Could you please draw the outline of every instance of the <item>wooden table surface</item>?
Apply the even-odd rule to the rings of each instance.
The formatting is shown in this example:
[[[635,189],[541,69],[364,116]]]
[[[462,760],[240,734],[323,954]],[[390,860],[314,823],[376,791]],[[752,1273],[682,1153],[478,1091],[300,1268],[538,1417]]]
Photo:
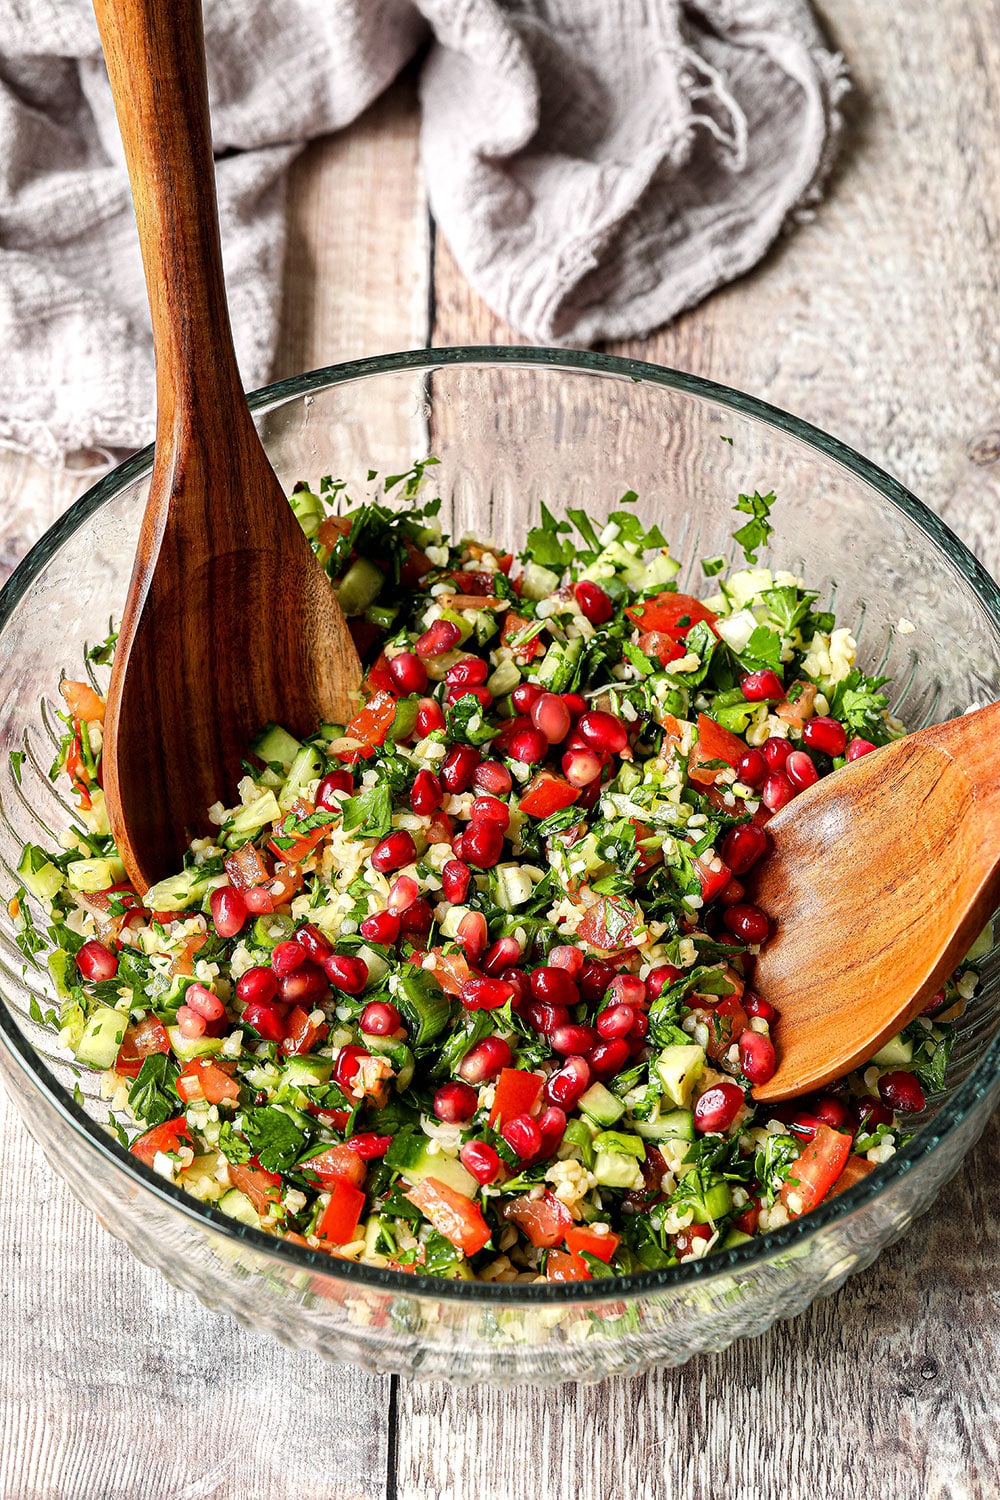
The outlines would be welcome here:
[[[0,1500],[643,1500],[995,1500],[1000,1493],[1000,1121],[996,1121],[937,1206],[870,1270],[799,1319],[722,1355],[638,1379],[548,1392],[463,1391],[378,1377],[297,1355],[176,1293],[105,1234],[48,1169],[0,1098]],[[896,474],[945,517],[996,575],[1000,567],[1000,360],[997,244],[1000,207],[1000,7],[992,0],[825,0],[825,18],[855,77],[846,147],[824,207],[754,273],[630,352],[748,389],[835,432]],[[402,79],[352,130],[312,146],[291,171],[291,234],[277,375],[392,348],[516,339],[467,289],[430,221],[417,167],[417,107],[412,80]],[[0,566],[5,571],[88,481],[77,470],[55,476],[10,453],[0,456]]]

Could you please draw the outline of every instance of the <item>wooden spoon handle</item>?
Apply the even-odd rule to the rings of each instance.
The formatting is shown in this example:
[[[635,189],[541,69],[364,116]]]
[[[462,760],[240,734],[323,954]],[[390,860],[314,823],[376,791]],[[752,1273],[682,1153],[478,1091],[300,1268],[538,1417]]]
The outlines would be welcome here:
[[[212,431],[211,409],[220,405],[246,410],[225,296],[212,149],[201,0],[93,0],[123,140],[134,201],[152,321],[157,380],[157,450],[181,458],[191,442],[208,443]]]

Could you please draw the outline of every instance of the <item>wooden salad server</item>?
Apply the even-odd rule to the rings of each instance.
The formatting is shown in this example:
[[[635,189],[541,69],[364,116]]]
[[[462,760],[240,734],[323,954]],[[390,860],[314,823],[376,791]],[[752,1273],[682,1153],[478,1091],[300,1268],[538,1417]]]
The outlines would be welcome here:
[[[111,829],[129,875],[139,892],[175,868],[211,803],[234,795],[242,758],[253,735],[272,719],[303,735],[323,719],[342,723],[351,716],[361,676],[359,659],[331,584],[303,535],[256,433],[240,379],[225,296],[209,117],[203,26],[199,0],[94,0],[128,166],[152,318],[157,384],[157,431],[152,478],[111,676],[103,755],[103,777]]]
[[[919,1014],[965,954],[1000,902],[1000,702],[925,729],[861,757],[797,796],[767,823],[774,846],[751,874],[752,897],[772,919],[775,930],[758,957],[752,985],[780,1012],[773,1029],[778,1067],[769,1081],[752,1089],[758,1102],[781,1101],[825,1085],[869,1059],[883,1043]]]

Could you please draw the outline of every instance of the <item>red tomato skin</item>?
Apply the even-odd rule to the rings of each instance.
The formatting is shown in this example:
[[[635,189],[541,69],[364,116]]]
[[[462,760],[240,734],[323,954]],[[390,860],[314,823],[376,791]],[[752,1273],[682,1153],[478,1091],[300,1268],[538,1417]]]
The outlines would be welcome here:
[[[210,1057],[198,1057],[187,1063],[177,1079],[177,1091],[185,1102],[203,1099],[212,1104],[237,1100],[239,1096],[239,1086],[228,1070],[228,1066],[218,1063]]]
[[[142,1063],[147,1056],[170,1051],[169,1039],[163,1026],[155,1016],[150,1015],[135,1025],[127,1028],[113,1069],[122,1076],[136,1077],[141,1069]]]
[[[875,1170],[875,1164],[864,1157],[852,1154],[848,1157],[843,1170],[826,1195],[829,1198],[837,1196],[851,1187]]]
[[[382,745],[396,715],[397,700],[394,694],[385,690],[379,690],[346,727],[344,737],[360,741],[360,748],[337,752],[338,758],[346,762],[369,758],[376,747]]]
[[[483,1248],[490,1237],[491,1231],[476,1204],[445,1184],[432,1177],[426,1177],[406,1194],[407,1198],[424,1213],[435,1229],[469,1257]]]
[[[176,1151],[181,1143],[190,1144],[192,1139],[185,1118],[180,1116],[152,1128],[131,1143],[130,1152],[147,1165],[151,1167],[157,1153]]]
[[[316,1175],[324,1189],[331,1188],[338,1180],[345,1180],[358,1189],[362,1188],[365,1182],[367,1170],[365,1163],[357,1152],[344,1142],[332,1146],[304,1164],[304,1169]]]
[[[632,946],[636,929],[636,915],[632,906],[618,898],[606,896],[590,907],[577,929],[577,935],[593,947],[605,952],[615,952]]]
[[[365,1203],[365,1194],[345,1179],[340,1178],[334,1184],[329,1202],[323,1211],[317,1223],[316,1230],[317,1237],[338,1245],[346,1244],[354,1238]]]
[[[490,1117],[490,1124],[495,1130],[519,1114],[530,1114],[540,1100],[545,1080],[542,1075],[515,1068],[503,1068],[499,1076]]]
[[[548,1252],[546,1263],[546,1280],[553,1282],[582,1281],[592,1279],[590,1270],[579,1255],[565,1250],[553,1249]]]
[[[793,1164],[781,1191],[781,1199],[792,1218],[808,1212],[824,1199],[844,1169],[851,1152],[851,1137],[821,1123],[816,1126],[812,1139],[805,1143],[798,1161]],[[802,1207],[794,1212],[787,1201],[791,1195],[801,1199]]]
[[[562,778],[545,771],[536,774],[528,784],[520,798],[519,806],[521,811],[535,817],[544,818],[574,803],[580,795],[580,789],[574,787]]]
[[[541,1199],[532,1199],[527,1195],[508,1201],[503,1210],[504,1216],[517,1225],[536,1248],[550,1248],[560,1244],[571,1229],[572,1221],[568,1209],[551,1192],[547,1191]]]
[[[696,623],[707,622],[714,631],[717,615],[694,597],[677,592],[667,591],[627,608],[625,614],[644,632],[663,632],[681,639]],[[688,624],[679,623],[686,617]]]
[[[582,1225],[572,1225],[565,1233],[564,1242],[567,1249],[572,1253],[578,1255],[585,1252],[594,1256],[607,1264],[611,1262],[620,1240],[619,1236],[612,1232],[598,1235],[591,1226]]]

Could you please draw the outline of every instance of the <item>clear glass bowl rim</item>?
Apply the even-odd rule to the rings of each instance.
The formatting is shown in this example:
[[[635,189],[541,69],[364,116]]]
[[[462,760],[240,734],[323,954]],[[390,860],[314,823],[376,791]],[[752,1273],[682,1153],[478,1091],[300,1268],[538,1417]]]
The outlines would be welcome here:
[[[518,1285],[454,1281],[401,1273],[334,1258],[240,1224],[175,1187],[129,1154],[99,1123],[91,1119],[34,1053],[0,995],[0,1038],[61,1118],[109,1162],[139,1180],[148,1192],[201,1226],[287,1263],[290,1269],[307,1270],[384,1293],[487,1305],[568,1305],[629,1299],[744,1272],[793,1246],[803,1246],[835,1220],[863,1208],[927,1157],[973,1110],[1000,1072],[1000,1034],[995,1038],[972,1073],[931,1122],[889,1160],[855,1186],[781,1228],[729,1250],[667,1268],[578,1283]],[[813,425],[762,400],[703,377],[638,360],[587,351],[511,346],[473,346],[407,351],[341,363],[275,382],[249,395],[250,408],[260,413],[321,389],[379,375],[456,366],[528,366],[649,383],[725,407],[785,433],[843,466],[908,517],[959,571],[1000,633],[1000,587],[946,524],[892,476],[842,442]],[[152,467],[153,445],[148,445],[111,471],[81,497],[45,533],[17,567],[0,593],[0,631],[55,552],[104,502]]]

